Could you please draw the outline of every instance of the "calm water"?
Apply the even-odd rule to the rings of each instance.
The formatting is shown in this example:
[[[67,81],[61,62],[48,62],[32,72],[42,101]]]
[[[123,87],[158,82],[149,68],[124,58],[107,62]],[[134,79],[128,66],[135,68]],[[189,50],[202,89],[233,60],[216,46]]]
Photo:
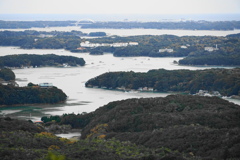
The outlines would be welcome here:
[[[128,93],[117,91],[107,90],[92,88],[85,88],[85,82],[90,79],[106,72],[119,71],[125,71],[146,72],[149,70],[162,68],[170,70],[179,69],[188,69],[193,70],[210,68],[212,67],[200,67],[180,66],[173,64],[174,59],[177,61],[182,58],[160,58],[138,57],[129,57],[125,58],[115,57],[111,54],[107,54],[99,56],[92,56],[87,53],[74,53],[64,50],[43,50],[37,49],[27,50],[16,47],[0,47],[0,56],[12,54],[47,54],[68,55],[85,58],[86,65],[82,67],[62,68],[47,67],[43,68],[16,69],[12,71],[16,74],[17,82],[20,86],[25,86],[30,82],[38,84],[45,82],[53,83],[56,86],[64,91],[68,96],[67,102],[63,104],[50,105],[21,106],[0,108],[0,115],[6,115],[26,119],[38,120],[45,115],[61,115],[65,113],[75,113],[90,112],[112,101],[121,100],[130,98],[153,97],[164,97],[170,94],[166,93]],[[204,35],[225,36],[229,34],[240,33],[240,30],[230,31],[196,31],[176,30],[132,29],[127,30],[115,29],[82,29],[79,27],[56,27],[54,28],[34,28],[35,30],[48,31],[56,30],[63,31],[80,30],[86,33],[97,31],[103,31],[111,35],[129,36],[130,35],[142,35],[149,34],[153,35],[172,34],[180,36],[187,35],[203,36]],[[228,100],[235,103],[240,104],[240,100]]]
[[[53,31],[62,31],[69,32],[73,30],[82,31],[83,33],[98,32],[106,32],[109,36],[113,35],[124,36],[145,35],[162,35],[166,34],[180,36],[227,36],[225,35],[240,33],[240,30],[223,31],[205,30],[169,30],[149,29],[82,29],[81,27],[77,26],[74,26],[70,27],[59,27],[39,28],[32,28],[28,30],[31,30],[44,31],[48,32]],[[0,29],[0,31],[8,30],[11,31],[23,31],[27,29]]]
[[[159,58],[137,57],[133,57],[123,58],[115,57],[111,54],[107,54],[100,56],[92,56],[87,53],[82,54],[69,52],[64,50],[36,50],[38,49],[28,50],[21,49],[14,47],[0,47],[0,52],[1,56],[9,54],[22,54],[26,53],[31,54],[47,54],[52,53],[60,55],[70,55],[84,58],[87,64],[83,67],[61,68],[48,67],[40,68],[17,69],[13,70],[16,75],[17,83],[21,86],[26,86],[29,82],[38,83],[48,82],[53,84],[64,91],[68,96],[67,102],[63,104],[49,105],[23,106],[6,108],[1,108],[1,114],[6,115],[15,116],[19,118],[30,118],[33,120],[38,120],[45,115],[61,115],[64,113],[76,113],[89,112],[93,111],[99,107],[113,101],[131,98],[152,97],[164,97],[168,95],[168,93],[127,93],[119,91],[106,90],[93,88],[85,88],[85,82],[90,79],[103,73],[111,71],[125,71],[146,72],[151,69],[156,69],[163,68],[171,70],[176,69],[188,69],[192,70],[203,69],[207,67],[199,67],[179,66],[172,63],[174,60],[178,60],[182,58]]]

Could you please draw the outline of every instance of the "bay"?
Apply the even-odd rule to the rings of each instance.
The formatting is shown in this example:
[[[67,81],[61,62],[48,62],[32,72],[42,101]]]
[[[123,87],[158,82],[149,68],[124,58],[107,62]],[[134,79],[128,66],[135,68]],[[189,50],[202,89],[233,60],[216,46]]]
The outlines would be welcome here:
[[[63,49],[59,50],[55,50],[31,49],[32,50],[21,49],[17,47],[0,47],[0,56],[12,54],[36,54],[41,55],[46,54],[69,55],[77,57],[82,57],[86,61],[86,65],[82,67],[73,67],[65,68],[49,67],[35,68],[15,69],[13,70],[16,75],[17,80],[15,81],[21,86],[25,86],[30,82],[37,84],[47,82],[51,83],[64,91],[68,96],[67,103],[51,105],[35,105],[7,107],[0,108],[0,114],[6,116],[10,116],[24,119],[39,120],[42,116],[53,115],[61,115],[65,113],[71,113],[80,114],[84,112],[91,112],[104,105],[110,102],[120,100],[131,98],[160,97],[165,97],[171,93],[155,93],[151,92],[127,93],[119,91],[94,88],[86,88],[84,83],[88,80],[106,72],[123,71],[146,72],[152,69],[158,69],[162,68],[170,70],[181,69],[187,69],[194,70],[212,68],[218,68],[219,66],[204,67],[180,66],[173,63],[174,60],[178,61],[183,58],[161,58],[139,57],[115,57],[111,54],[107,54],[96,56],[89,55],[89,53],[72,53]],[[234,103],[240,103],[235,100]],[[231,68],[230,66],[225,68]]]

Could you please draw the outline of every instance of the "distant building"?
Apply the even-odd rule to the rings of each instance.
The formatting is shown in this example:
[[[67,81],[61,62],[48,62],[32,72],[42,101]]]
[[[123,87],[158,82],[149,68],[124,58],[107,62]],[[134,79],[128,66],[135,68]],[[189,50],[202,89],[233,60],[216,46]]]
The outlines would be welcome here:
[[[187,49],[187,46],[181,46],[182,49]]]
[[[83,47],[79,47],[79,48],[76,49],[78,50],[83,50],[87,49]]]
[[[218,46],[216,45],[215,49],[214,47],[205,47],[204,50],[210,52],[218,50]]]
[[[164,49],[159,49],[160,54],[161,53],[166,52],[171,53],[175,50],[166,48]]]
[[[138,42],[129,42],[128,44],[131,46],[136,45],[138,45]]]
[[[40,88],[52,88],[53,86],[53,84],[51,83],[41,83],[39,84]]]
[[[98,43],[91,43],[88,41],[84,41],[86,42],[81,42],[80,45],[82,47],[91,47],[89,48],[98,47],[106,46],[113,47],[125,47],[129,45],[131,46],[136,45],[138,45],[138,42],[132,42],[126,43],[128,42],[124,43],[100,43],[102,44]]]

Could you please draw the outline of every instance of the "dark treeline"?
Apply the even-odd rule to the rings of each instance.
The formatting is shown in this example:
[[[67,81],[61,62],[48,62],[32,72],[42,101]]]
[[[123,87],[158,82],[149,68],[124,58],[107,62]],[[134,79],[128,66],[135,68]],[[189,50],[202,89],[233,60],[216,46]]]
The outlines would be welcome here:
[[[4,81],[14,81],[15,80],[15,76],[14,72],[10,69],[4,68],[0,68],[0,81],[2,79]]]
[[[130,99],[112,102],[99,108],[94,112],[75,115],[76,114],[65,114],[62,116],[43,117],[42,120],[46,121],[58,120],[59,124],[69,124],[75,128],[83,128],[81,139],[96,139],[100,137],[107,139],[115,138],[121,141],[129,141],[133,143],[154,149],[165,147],[171,150],[178,151],[187,155],[191,155],[199,159],[228,159],[240,158],[238,147],[240,142],[239,130],[240,112],[240,106],[234,104],[217,97],[208,97],[185,95],[171,95],[164,98],[152,98]]]
[[[107,34],[104,32],[91,32],[90,31],[89,36],[98,37],[106,36]]]
[[[121,28],[128,29],[136,28],[153,29],[176,29],[195,30],[230,30],[239,29],[240,27],[240,22],[238,21],[218,21],[214,22],[206,21],[197,21],[175,22],[115,22],[109,21],[111,22],[97,22],[89,24],[81,24],[81,28],[108,28],[123,29]],[[0,28],[7,29],[14,28],[12,29],[19,28],[28,28],[37,27],[41,28],[50,27],[57,27],[64,26],[62,27],[71,26],[75,26],[76,21],[0,21]]]
[[[219,21],[215,22],[203,21],[188,21],[186,22],[98,22],[90,24],[84,24],[83,23],[82,28],[106,28],[123,29],[121,28],[128,29],[136,28],[153,29],[176,29],[195,30],[230,30],[239,29],[240,27],[240,21]]]
[[[58,27],[63,26],[61,27],[73,26],[75,22],[76,21],[2,21],[1,19],[0,24],[0,28],[5,29],[15,29],[24,28],[24,29],[36,27],[40,28],[51,27]]]
[[[87,81],[85,85],[88,87],[92,87],[96,86],[100,88],[117,89],[119,88],[128,90],[131,89],[137,90],[140,88],[151,88],[156,91],[161,92],[166,92],[170,91],[179,92],[195,93],[199,91],[199,90],[218,91],[223,95],[227,96],[236,95],[240,95],[240,69],[239,68],[235,69],[213,69],[190,71],[192,70],[167,70],[163,69],[155,70],[151,70],[146,73],[124,72],[108,72]]]
[[[53,66],[61,66],[64,64],[66,64],[70,66],[78,66],[76,65],[84,66],[85,64],[85,62],[83,58],[79,58],[71,56],[60,56],[52,54],[42,55],[25,54],[22,54],[18,55],[9,55],[0,57],[0,67],[27,67],[34,66],[32,67]]]
[[[40,103],[48,104],[52,104],[56,103],[63,102],[65,101],[67,97],[65,93],[61,90],[55,87],[48,88],[32,87],[17,87],[10,85],[0,85],[0,105],[12,105],[31,104],[42,104]]]

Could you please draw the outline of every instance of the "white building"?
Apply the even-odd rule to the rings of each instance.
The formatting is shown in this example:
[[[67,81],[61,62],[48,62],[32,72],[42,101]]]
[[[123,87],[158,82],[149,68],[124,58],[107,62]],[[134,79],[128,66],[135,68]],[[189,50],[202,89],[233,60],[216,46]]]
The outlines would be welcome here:
[[[136,45],[138,45],[138,42],[129,42],[128,44],[131,46]]]
[[[98,43],[91,43],[88,41],[84,41],[86,42],[81,42],[80,45],[82,47],[91,47],[89,48],[98,47],[104,46],[117,47],[125,47],[129,45],[133,46],[134,45],[138,45],[138,42],[121,43],[100,43],[102,44]]]
[[[216,45],[215,49],[214,47],[205,47],[204,50],[210,52],[218,50],[218,46]]]
[[[166,48],[164,49],[159,49],[160,54],[161,53],[166,52],[170,53],[174,51],[175,50]]]
[[[49,88],[53,87],[53,84],[51,83],[41,83],[38,85],[42,88]]]
[[[182,49],[187,49],[187,46],[181,46]]]

